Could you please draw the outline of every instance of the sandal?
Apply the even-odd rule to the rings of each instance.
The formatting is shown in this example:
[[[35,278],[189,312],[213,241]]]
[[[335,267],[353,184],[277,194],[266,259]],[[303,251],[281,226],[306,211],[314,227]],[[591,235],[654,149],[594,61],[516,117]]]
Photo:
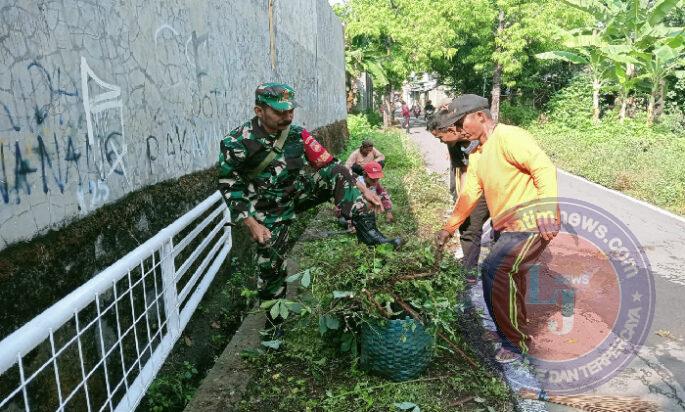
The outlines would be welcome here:
[[[519,360],[523,357],[520,354],[504,348],[500,348],[495,357],[496,361],[501,364],[506,364],[514,362]]]

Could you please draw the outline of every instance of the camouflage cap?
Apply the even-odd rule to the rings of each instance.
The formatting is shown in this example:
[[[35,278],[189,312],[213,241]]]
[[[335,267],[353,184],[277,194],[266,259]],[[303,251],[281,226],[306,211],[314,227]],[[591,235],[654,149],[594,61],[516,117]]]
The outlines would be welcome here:
[[[260,84],[255,91],[255,104],[265,104],[278,111],[284,111],[293,109],[298,106],[295,100],[295,92],[293,88],[287,84],[281,83],[270,82]]]

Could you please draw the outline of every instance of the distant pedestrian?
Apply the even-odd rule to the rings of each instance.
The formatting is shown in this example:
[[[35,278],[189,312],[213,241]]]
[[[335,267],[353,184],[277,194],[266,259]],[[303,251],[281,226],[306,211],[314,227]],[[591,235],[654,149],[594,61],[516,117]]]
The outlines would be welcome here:
[[[421,113],[421,109],[419,105],[416,103],[414,103],[411,109],[411,111],[414,116],[414,117],[418,119]]]
[[[426,120],[435,113],[435,108],[433,105],[431,100],[427,100],[426,104],[424,107],[424,119]]]
[[[403,123],[402,127],[406,129],[406,133],[410,133],[410,117],[411,113],[408,104],[404,101],[402,99],[401,104],[401,113],[403,117]]]

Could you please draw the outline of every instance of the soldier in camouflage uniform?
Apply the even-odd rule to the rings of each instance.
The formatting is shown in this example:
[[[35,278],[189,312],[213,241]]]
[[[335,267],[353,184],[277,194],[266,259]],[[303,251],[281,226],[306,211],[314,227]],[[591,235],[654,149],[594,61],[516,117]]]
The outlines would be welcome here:
[[[332,199],[346,217],[350,217],[356,225],[359,240],[370,245],[385,243],[400,244],[398,239],[388,240],[376,228],[373,207],[382,205],[377,196],[356,183],[349,170],[336,159],[312,137],[306,129],[291,123],[293,118],[295,92],[289,85],[277,83],[263,83],[255,91],[255,117],[230,132],[220,143],[219,170],[219,187],[231,212],[233,223],[242,222],[249,229],[251,236],[257,243],[258,290],[260,299],[271,299],[284,297],[286,276],[285,259],[287,251],[289,226],[300,212]],[[274,146],[286,128],[289,132],[281,150]],[[272,151],[277,154],[260,172],[259,166]],[[305,168],[306,161],[312,168]]]

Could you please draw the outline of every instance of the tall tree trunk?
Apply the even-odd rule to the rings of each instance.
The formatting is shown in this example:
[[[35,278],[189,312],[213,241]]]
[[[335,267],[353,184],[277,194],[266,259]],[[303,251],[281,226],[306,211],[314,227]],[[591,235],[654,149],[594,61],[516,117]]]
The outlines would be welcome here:
[[[493,84],[491,92],[491,111],[494,123],[497,123],[499,119],[500,102],[501,94],[501,80],[502,66],[499,64],[497,64],[494,71],[493,78]]]
[[[491,92],[491,111],[494,123],[497,123],[499,118],[501,91],[502,66],[500,63],[496,63],[493,75],[493,84]],[[500,38],[505,28],[505,17],[504,10],[501,9],[499,12],[497,33],[495,37]],[[501,52],[501,46],[496,46],[496,53]]]
[[[391,127],[393,122],[394,109],[394,105],[392,101],[392,89],[388,86],[386,90],[386,94],[384,95],[382,107],[383,111],[383,123],[385,128]]]
[[[623,94],[621,98],[621,108],[619,117],[620,123],[624,123],[626,117],[628,106],[630,102],[629,98],[631,90],[626,86],[623,91]],[[627,62],[626,67],[626,79],[629,80],[634,76],[635,72],[635,65]]]
[[[654,86],[651,94],[650,95],[648,107],[647,112],[647,124],[650,128],[654,123],[655,117],[655,110],[656,96],[658,92],[658,90],[657,86]]]
[[[599,98],[600,94],[601,86],[602,85],[601,80],[596,78],[597,79],[593,79],[593,122],[597,124],[600,122],[600,109]]]
[[[621,125],[622,124],[624,123],[626,116],[628,101],[628,97],[626,93],[621,99],[621,107],[619,117]]]
[[[659,82],[658,95],[658,99],[655,104],[655,108],[654,121],[658,122],[660,118],[664,111],[665,101],[665,87],[666,83],[665,79],[661,79]]]

